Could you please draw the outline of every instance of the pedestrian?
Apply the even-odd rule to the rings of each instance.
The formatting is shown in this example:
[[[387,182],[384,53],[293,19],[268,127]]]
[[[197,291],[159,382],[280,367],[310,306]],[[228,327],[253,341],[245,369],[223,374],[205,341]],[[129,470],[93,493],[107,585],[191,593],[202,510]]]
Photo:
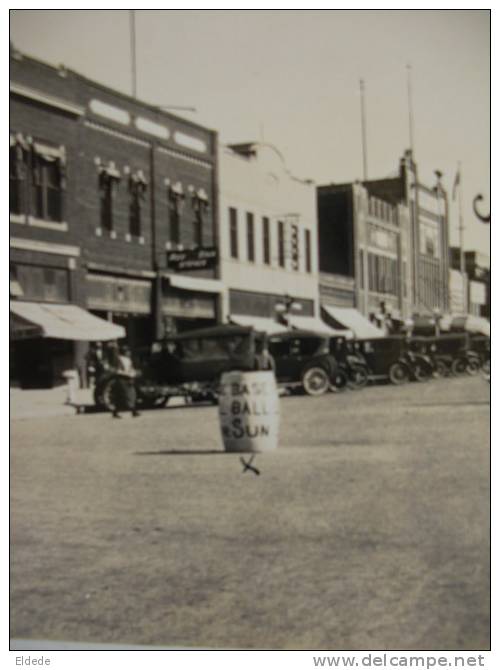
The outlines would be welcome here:
[[[269,352],[268,347],[266,339],[256,342],[256,353],[254,363],[254,369],[262,371],[269,370],[273,371],[274,374],[276,369],[274,358]]]
[[[117,366],[116,374],[113,380],[111,390],[111,397],[113,409],[112,414],[113,418],[121,418],[120,411],[130,411],[133,417],[137,417],[141,415],[137,410],[137,394],[135,386],[135,380],[137,373],[134,368],[129,348],[124,346],[119,354],[117,350],[117,358],[116,362]]]

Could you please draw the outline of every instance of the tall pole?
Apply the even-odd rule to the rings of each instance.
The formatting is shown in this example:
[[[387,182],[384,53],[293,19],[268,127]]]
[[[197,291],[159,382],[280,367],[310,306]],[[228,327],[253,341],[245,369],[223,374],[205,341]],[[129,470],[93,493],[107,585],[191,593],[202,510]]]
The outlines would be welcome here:
[[[361,115],[362,137],[362,145],[363,167],[363,180],[366,181],[368,177],[367,160],[367,152],[366,129],[365,106],[364,84],[364,80],[360,78],[360,93]]]
[[[414,143],[413,120],[413,112],[412,93],[411,70],[411,65],[407,63],[407,84],[408,106],[409,134],[410,147],[413,157],[414,149]]]
[[[136,51],[135,18],[135,10],[129,10],[130,24],[131,55],[132,86],[132,95],[135,99],[137,96],[137,83],[136,60]]]
[[[468,297],[467,284],[465,272],[464,236],[463,208],[462,201],[462,183],[461,164],[459,161],[458,166],[458,202],[459,224],[459,243],[460,265],[460,271],[462,279],[463,289],[463,296],[464,312],[468,313]]]

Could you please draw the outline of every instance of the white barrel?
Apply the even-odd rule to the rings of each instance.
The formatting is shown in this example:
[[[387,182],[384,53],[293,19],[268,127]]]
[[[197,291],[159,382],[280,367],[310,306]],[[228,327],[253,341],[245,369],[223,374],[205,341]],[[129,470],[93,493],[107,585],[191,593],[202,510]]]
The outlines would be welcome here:
[[[247,372],[233,371],[222,375],[219,400],[219,417],[224,447],[227,452],[250,452],[255,453],[266,452],[274,449],[278,446],[279,423],[279,399],[275,377],[273,371],[263,371]]]

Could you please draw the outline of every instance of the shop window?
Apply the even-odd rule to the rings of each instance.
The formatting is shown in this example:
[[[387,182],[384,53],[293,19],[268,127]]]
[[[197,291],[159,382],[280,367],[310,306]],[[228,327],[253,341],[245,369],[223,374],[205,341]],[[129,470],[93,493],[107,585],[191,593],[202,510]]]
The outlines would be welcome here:
[[[59,302],[66,303],[69,299],[69,274],[67,269],[61,268],[44,267],[24,264],[17,264],[15,271],[25,299],[38,300],[49,302]]]
[[[264,263],[269,265],[271,262],[270,237],[270,223],[268,217],[263,217],[262,221],[263,241],[263,257]]]
[[[285,267],[285,243],[284,226],[284,222],[280,220],[278,223],[278,262],[281,267]]]
[[[32,198],[31,207],[32,212],[36,218],[50,221],[59,222],[63,220],[62,212],[63,194],[65,183],[65,156],[63,150],[47,146],[34,142],[32,146],[31,175]]]
[[[306,272],[311,274],[312,270],[312,266],[311,243],[311,232],[308,228],[305,231],[305,252]]]
[[[141,169],[129,175],[129,193],[130,197],[129,208],[129,232],[131,236],[138,237],[142,236],[142,220],[141,218],[143,205],[146,197],[147,187],[147,182]]]
[[[255,262],[255,255],[254,232],[254,217],[253,213],[247,212],[246,216],[247,234],[247,257],[248,261]]]
[[[229,218],[230,240],[230,253],[231,257],[237,259],[238,257],[238,232],[237,211],[234,207],[229,207]]]
[[[121,177],[120,173],[116,168],[112,161],[105,165],[100,163],[98,165],[100,203],[100,227],[105,230],[110,231],[114,230],[114,202],[115,196]]]

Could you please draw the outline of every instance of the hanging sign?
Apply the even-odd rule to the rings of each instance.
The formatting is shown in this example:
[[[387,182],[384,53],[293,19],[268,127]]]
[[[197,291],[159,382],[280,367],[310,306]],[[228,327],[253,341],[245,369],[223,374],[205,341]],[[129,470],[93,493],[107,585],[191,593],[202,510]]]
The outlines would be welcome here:
[[[169,251],[167,253],[167,260],[168,268],[177,271],[184,271],[200,269],[212,269],[216,267],[218,258],[217,247],[198,247],[192,249]]]

